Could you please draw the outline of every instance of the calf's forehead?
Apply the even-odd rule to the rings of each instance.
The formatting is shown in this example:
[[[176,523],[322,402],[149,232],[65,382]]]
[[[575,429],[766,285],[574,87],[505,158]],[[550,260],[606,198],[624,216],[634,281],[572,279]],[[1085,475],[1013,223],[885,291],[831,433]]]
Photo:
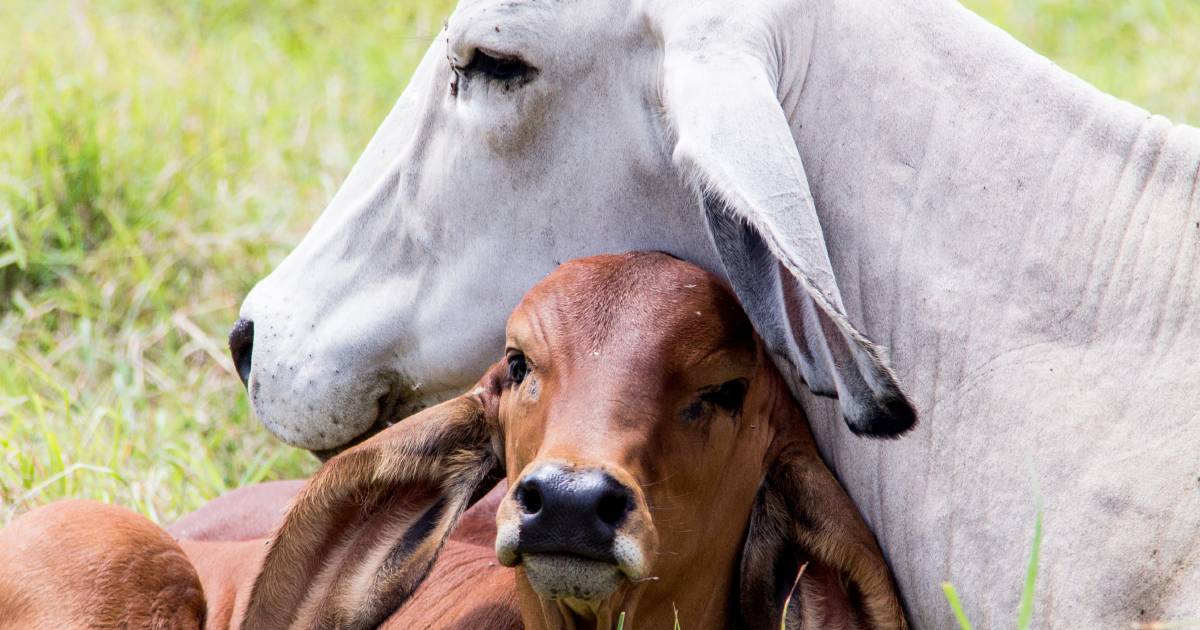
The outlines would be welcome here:
[[[520,348],[547,346],[556,360],[570,361],[585,355],[603,355],[611,360],[632,359],[646,369],[676,371],[705,366],[709,360],[748,365],[755,360],[755,344],[752,327],[729,288],[720,279],[687,262],[659,253],[631,253],[588,257],[563,264],[529,291],[510,317],[508,328],[508,344]]]

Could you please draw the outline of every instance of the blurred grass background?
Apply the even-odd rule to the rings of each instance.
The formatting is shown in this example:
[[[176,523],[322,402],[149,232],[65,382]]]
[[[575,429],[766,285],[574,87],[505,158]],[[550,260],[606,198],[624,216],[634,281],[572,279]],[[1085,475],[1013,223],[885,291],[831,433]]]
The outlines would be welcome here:
[[[104,1],[4,0],[0,13],[0,525],[33,506],[63,497],[89,497],[124,504],[166,523],[230,488],[266,479],[303,476],[315,469],[315,459],[277,443],[254,422],[223,345],[242,296],[286,254],[326,203],[406,82],[409,73],[451,9],[449,0],[321,2],[314,0],[110,0]],[[1179,120],[1200,122],[1200,2],[1192,0],[968,0],[965,4],[1107,91]]]

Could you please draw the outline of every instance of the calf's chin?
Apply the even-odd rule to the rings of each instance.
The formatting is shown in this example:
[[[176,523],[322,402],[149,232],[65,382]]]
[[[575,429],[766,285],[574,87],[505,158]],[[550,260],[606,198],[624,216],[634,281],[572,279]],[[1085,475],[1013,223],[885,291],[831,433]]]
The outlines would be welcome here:
[[[535,593],[544,600],[574,600],[579,604],[595,604],[612,596],[625,580],[625,576],[616,564],[566,554],[528,554],[521,559],[524,573]]]

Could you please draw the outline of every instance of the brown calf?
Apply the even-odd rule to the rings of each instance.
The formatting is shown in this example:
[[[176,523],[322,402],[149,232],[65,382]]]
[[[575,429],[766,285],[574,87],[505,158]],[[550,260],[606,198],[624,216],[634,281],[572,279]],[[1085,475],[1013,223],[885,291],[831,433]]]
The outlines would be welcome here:
[[[727,287],[695,267],[659,253],[588,258],[563,265],[531,291],[509,319],[506,356],[469,393],[415,415],[329,461],[301,491],[270,542],[183,542],[208,595],[209,627],[466,627],[611,628],[623,612],[626,628],[672,628],[677,613],[682,628],[778,628],[787,600],[787,628],[905,628],[903,615],[886,565],[866,525],[818,455],[803,416]],[[494,552],[450,535],[466,508],[503,476],[510,483],[498,509]]]

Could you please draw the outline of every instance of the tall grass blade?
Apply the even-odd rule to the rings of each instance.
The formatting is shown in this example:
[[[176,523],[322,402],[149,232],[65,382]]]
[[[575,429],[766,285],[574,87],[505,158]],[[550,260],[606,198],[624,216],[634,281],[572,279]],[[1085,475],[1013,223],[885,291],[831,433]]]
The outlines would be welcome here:
[[[942,582],[942,588],[945,596],[953,612],[961,630],[972,630],[972,626],[964,611],[955,587],[950,582]]]
[[[1034,535],[1030,560],[1022,595],[1017,626],[1019,630],[1028,630],[1032,619],[1034,604],[1034,596],[1039,565],[1040,547],[1042,542],[1043,528],[1043,511],[1039,492],[1036,501],[1036,511]]]

